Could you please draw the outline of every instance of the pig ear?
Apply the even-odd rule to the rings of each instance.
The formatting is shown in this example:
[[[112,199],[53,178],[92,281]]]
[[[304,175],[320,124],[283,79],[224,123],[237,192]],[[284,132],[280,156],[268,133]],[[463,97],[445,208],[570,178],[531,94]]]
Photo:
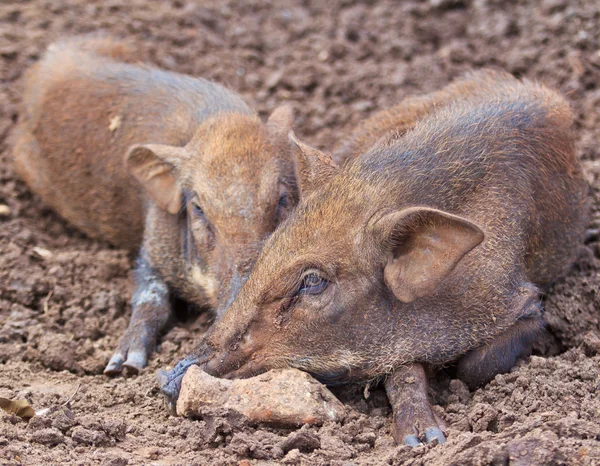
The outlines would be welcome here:
[[[291,130],[293,123],[294,116],[293,118],[294,111],[292,105],[288,104],[284,104],[275,108],[272,113],[269,117],[266,124],[274,133],[280,134],[284,137]]]
[[[477,225],[461,217],[438,210],[429,208],[415,207],[389,213],[375,223],[374,229],[379,240],[389,248],[389,255],[384,268],[384,277],[386,284],[400,301],[407,303],[431,293],[438,285],[455,267],[464,256],[483,241],[484,233]]]
[[[178,213],[181,207],[182,197],[181,190],[177,182],[174,171],[174,162],[181,159],[185,152],[185,148],[158,144],[147,144],[143,145],[135,145],[130,148],[125,158],[128,171],[142,184],[152,198],[160,208],[174,215]]]
[[[296,157],[295,161],[296,175],[302,197],[306,197],[311,192],[331,179],[339,171],[339,167],[334,163],[330,156],[299,141],[293,131],[289,131],[289,138],[295,150]]]

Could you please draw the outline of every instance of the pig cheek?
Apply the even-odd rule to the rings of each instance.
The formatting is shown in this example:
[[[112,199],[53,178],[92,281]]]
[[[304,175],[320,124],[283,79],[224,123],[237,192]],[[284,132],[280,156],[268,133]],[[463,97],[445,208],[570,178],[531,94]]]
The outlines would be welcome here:
[[[211,305],[216,306],[217,299],[218,293],[218,284],[216,279],[209,273],[203,272],[199,265],[193,265],[191,271],[191,277],[193,282],[198,286],[203,289]]]
[[[198,225],[198,221],[193,224],[193,238],[194,242],[193,253],[191,257],[191,271],[190,275],[192,280],[195,284],[203,289],[210,303],[213,307],[217,304],[219,292],[219,278],[214,272],[214,264],[217,263],[218,255],[215,247],[214,248],[204,225]]]

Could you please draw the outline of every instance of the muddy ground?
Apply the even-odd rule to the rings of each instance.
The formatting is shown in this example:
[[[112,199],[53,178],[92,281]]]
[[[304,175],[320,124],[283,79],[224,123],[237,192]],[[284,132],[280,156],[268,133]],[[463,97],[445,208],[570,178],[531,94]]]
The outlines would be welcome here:
[[[167,1],[3,0],[0,4],[0,204],[8,206],[0,215],[0,396],[29,399],[36,409],[51,407],[50,412],[27,423],[15,417],[0,414],[0,464],[138,464],[175,465],[276,464],[337,465],[600,464],[600,236],[593,236],[582,250],[581,257],[567,277],[558,282],[546,300],[548,331],[533,356],[475,393],[443,373],[432,389],[437,411],[448,425],[449,440],[445,446],[414,448],[395,446],[389,434],[390,410],[382,390],[376,390],[365,400],[360,386],[335,391],[354,410],[345,423],[292,431],[241,426],[220,418],[197,421],[169,417],[156,387],[154,372],[184,356],[208,325],[209,315],[192,316],[168,332],[147,371],[136,377],[108,379],[101,372],[129,318],[131,258],[124,252],[85,238],[55,215],[16,178],[11,163],[10,136],[18,120],[23,70],[38,59],[48,42],[65,35],[102,30],[135,38],[149,61],[164,68],[211,78],[239,91],[263,116],[285,100],[297,103],[297,133],[321,148],[331,148],[339,136],[365,117],[412,94],[436,90],[466,70],[492,65],[560,88],[575,108],[579,153],[588,171],[594,210],[588,227],[600,229],[600,6],[596,0],[526,0],[334,1]]]

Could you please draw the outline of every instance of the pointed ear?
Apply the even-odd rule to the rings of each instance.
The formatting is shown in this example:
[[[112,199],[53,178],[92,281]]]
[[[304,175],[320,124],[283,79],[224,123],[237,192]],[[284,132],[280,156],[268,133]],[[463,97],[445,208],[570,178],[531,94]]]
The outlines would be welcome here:
[[[333,161],[330,156],[299,141],[293,131],[289,131],[289,138],[295,152],[295,160],[296,176],[300,191],[301,197],[305,197],[311,192],[328,181],[339,172],[339,168]]]
[[[144,145],[135,145],[130,148],[125,158],[128,171],[139,181],[159,207],[174,215],[178,213],[181,207],[182,195],[175,176],[173,161],[181,160],[185,153],[185,148],[158,144],[146,144]]]
[[[275,133],[282,135],[284,137],[292,128],[294,117],[294,111],[292,105],[288,104],[284,104],[275,108],[266,123],[269,129]]]
[[[377,220],[373,226],[373,231],[376,236],[376,240],[381,242],[388,248],[389,254],[384,269],[384,277],[386,284],[400,301],[407,303],[432,293],[438,285],[455,267],[464,256],[484,240],[484,233],[477,225],[461,217],[431,208],[415,207],[392,212]]]

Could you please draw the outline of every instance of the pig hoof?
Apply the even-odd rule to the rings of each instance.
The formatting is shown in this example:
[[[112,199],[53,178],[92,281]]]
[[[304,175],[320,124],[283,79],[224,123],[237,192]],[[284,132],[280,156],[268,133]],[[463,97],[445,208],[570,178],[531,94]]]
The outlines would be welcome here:
[[[411,447],[415,447],[423,445],[422,443],[416,435],[410,435],[406,436],[403,443]]]
[[[147,356],[145,351],[128,351],[126,360],[122,352],[115,353],[111,358],[104,371],[104,374],[109,375],[117,375],[121,373],[123,369],[127,369],[129,373],[136,374],[140,372],[147,364]]]
[[[123,367],[134,373],[137,373],[143,369],[147,364],[147,357],[145,352],[137,351],[130,352],[128,354],[127,360],[123,363]]]
[[[435,427],[431,427],[426,430],[425,435],[426,442],[429,444],[437,440],[438,445],[439,444],[443,444],[446,442],[446,438],[442,431],[439,428]]]
[[[147,329],[143,329],[141,335],[134,326],[135,333],[130,328],[122,337],[118,349],[111,358],[103,373],[110,376],[120,375],[125,368],[129,374],[136,374],[146,367],[149,355],[154,348],[156,339],[148,335]]]
[[[113,375],[117,375],[121,373],[124,360],[123,356],[119,353],[115,353],[111,358],[109,362],[104,370],[104,374],[112,376]]]

